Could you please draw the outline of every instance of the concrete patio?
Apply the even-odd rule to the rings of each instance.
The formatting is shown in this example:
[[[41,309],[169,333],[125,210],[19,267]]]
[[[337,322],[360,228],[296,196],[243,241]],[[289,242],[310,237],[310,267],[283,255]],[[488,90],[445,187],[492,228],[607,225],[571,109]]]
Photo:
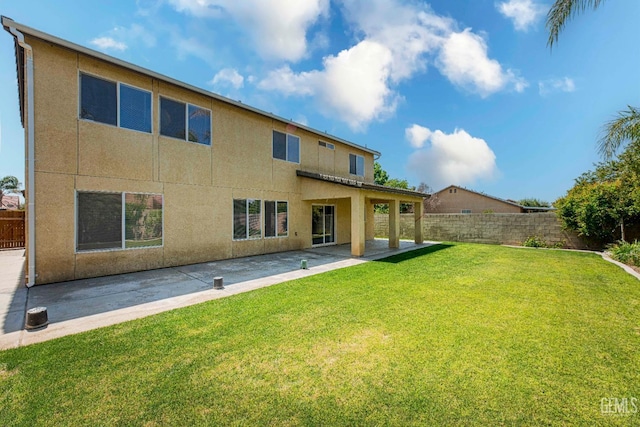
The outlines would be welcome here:
[[[387,239],[377,239],[366,243],[366,256],[358,258],[350,257],[350,245],[327,246],[306,250],[271,254],[119,275],[72,281],[39,286],[28,289],[24,286],[24,250],[0,252],[0,349],[22,346],[143,317],[162,312],[240,293],[295,279],[384,258],[397,254],[429,246],[435,242],[419,244],[401,240],[399,249],[389,249]],[[41,306],[47,307],[49,325],[41,330],[24,331],[24,322],[27,309]],[[224,290],[213,290],[213,277],[224,277]],[[301,269],[301,260],[307,260],[308,269]]]

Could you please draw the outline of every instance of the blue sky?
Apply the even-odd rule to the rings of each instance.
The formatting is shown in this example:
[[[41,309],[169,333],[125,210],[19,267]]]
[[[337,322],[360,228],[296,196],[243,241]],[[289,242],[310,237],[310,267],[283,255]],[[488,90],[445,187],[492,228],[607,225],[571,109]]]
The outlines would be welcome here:
[[[84,2],[80,8],[76,1],[0,0],[0,14],[45,32],[318,129],[383,152],[379,161],[392,177],[407,179],[414,186],[423,181],[436,190],[453,183],[502,198],[519,199],[532,196],[553,202],[573,185],[573,180],[599,160],[596,143],[602,124],[628,105],[640,105],[640,32],[637,28],[640,6],[637,0],[605,1],[597,11],[588,11],[569,22],[552,51],[546,45],[545,17],[551,0],[436,0],[428,2],[395,0],[147,0],[123,2]],[[14,175],[24,180],[23,130],[19,122],[12,36],[4,31],[0,37],[0,176]]]

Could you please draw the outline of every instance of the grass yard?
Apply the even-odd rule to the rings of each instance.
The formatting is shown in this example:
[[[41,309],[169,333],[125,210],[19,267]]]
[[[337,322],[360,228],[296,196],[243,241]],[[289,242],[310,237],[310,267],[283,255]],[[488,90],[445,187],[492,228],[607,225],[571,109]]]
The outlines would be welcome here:
[[[45,343],[0,352],[0,425],[273,425],[640,425],[640,415],[633,412],[640,394],[640,281],[596,255],[563,251],[519,249],[485,245],[453,244],[428,248],[378,262],[372,262]]]

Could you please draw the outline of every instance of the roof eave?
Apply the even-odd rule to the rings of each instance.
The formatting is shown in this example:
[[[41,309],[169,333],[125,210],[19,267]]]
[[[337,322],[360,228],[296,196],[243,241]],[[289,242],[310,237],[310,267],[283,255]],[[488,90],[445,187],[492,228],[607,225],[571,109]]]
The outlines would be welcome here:
[[[10,27],[16,27],[14,20],[4,16],[0,16],[3,28],[10,34],[14,40],[14,46],[16,65],[16,72],[18,87],[18,94],[20,117],[21,123],[24,129],[25,122],[24,81],[24,49],[19,44],[14,34],[10,33]]]

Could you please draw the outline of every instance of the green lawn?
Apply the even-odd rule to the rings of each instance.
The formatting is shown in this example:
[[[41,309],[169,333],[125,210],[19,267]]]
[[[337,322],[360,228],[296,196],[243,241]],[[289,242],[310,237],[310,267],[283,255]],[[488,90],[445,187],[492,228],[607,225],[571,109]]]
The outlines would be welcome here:
[[[380,261],[339,270],[94,331],[0,353],[0,425],[285,425],[640,425],[640,414],[602,414],[602,402],[625,402],[630,413],[640,395],[640,281],[594,254],[547,250],[528,250],[485,245],[454,244],[432,247]]]

